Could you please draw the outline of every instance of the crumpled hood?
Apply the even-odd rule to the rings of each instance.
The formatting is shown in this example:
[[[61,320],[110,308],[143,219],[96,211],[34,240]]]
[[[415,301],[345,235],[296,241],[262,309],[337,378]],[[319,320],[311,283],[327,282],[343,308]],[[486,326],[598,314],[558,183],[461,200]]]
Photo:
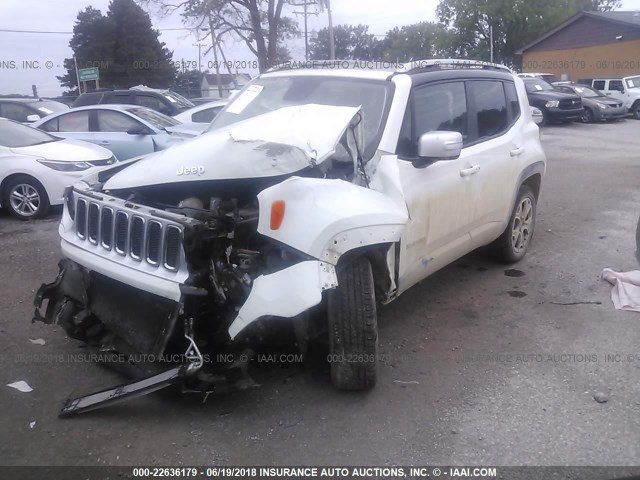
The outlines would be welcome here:
[[[202,135],[148,156],[117,173],[103,185],[106,190],[138,187],[180,182],[271,177],[292,174],[310,166],[322,163],[333,155],[338,143],[349,126],[360,111],[360,107],[345,107],[310,104],[279,109]]]

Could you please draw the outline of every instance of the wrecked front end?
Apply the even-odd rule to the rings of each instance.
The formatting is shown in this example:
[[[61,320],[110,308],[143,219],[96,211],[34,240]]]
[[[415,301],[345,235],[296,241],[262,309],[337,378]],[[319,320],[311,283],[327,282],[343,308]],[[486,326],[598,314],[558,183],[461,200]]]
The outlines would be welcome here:
[[[35,298],[35,320],[62,326],[69,336],[99,348],[102,360],[141,381],[70,402],[62,412],[68,416],[129,395],[139,395],[177,382],[185,390],[212,392],[252,386],[246,370],[254,353],[263,346],[276,344],[289,337],[304,351],[307,340],[322,333],[323,324],[316,323],[308,311],[322,302],[323,291],[337,286],[335,264],[293,247],[277,238],[259,232],[260,217],[277,231],[285,213],[284,201],[260,202],[260,194],[285,181],[292,173],[326,180],[328,166],[318,167],[333,153],[329,147],[313,148],[314,158],[299,145],[250,138],[238,131],[205,140],[196,139],[142,160],[103,172],[96,178],[66,189],[64,213],[59,228],[63,258],[56,281],[41,286]],[[229,172],[231,159],[215,164],[197,159],[198,155],[213,155],[217,152],[245,153]],[[351,109],[348,123],[332,127],[336,146],[358,109]],[[262,174],[250,179],[249,160],[256,162],[254,169]],[[359,188],[340,180],[345,188]],[[296,236],[301,238],[313,232],[300,232]],[[158,180],[165,168],[165,182]]]

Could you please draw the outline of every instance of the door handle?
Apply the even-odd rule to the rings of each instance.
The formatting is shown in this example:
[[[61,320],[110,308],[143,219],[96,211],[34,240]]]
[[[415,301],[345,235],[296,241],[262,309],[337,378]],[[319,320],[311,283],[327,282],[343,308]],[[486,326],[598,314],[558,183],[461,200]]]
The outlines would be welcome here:
[[[463,169],[460,172],[460,176],[463,177],[469,176],[478,173],[480,170],[480,165],[475,165],[469,168]]]
[[[109,145],[112,143],[108,141],[100,141],[98,142],[102,145]]]
[[[525,148],[521,147],[519,147],[515,149],[510,151],[510,155],[511,157],[515,157],[520,155],[525,152]]]

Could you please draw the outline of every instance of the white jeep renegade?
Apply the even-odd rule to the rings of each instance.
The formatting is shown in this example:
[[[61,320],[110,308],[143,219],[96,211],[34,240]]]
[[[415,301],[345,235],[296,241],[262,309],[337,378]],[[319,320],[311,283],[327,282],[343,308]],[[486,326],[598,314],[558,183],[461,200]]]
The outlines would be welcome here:
[[[321,64],[315,69],[271,71],[254,80],[226,106],[203,135],[169,149],[108,168],[69,189],[59,230],[63,256],[57,281],[41,287],[36,297],[36,319],[62,325],[69,335],[101,347],[103,352],[145,354],[154,361],[135,364],[149,374],[173,364],[189,388],[211,389],[213,380],[236,384],[257,349],[274,344],[286,329],[303,352],[309,339],[328,338],[333,384],[342,390],[371,389],[376,382],[378,342],[376,303],[389,303],[418,282],[476,248],[491,244],[495,254],[507,263],[521,260],[529,247],[534,232],[536,208],[546,161],[522,80],[502,66],[475,61],[429,60],[386,70],[336,67],[343,62]],[[66,410],[83,409],[88,403],[75,403]],[[48,299],[45,316],[39,314],[44,299]],[[176,376],[161,374],[160,382]]]

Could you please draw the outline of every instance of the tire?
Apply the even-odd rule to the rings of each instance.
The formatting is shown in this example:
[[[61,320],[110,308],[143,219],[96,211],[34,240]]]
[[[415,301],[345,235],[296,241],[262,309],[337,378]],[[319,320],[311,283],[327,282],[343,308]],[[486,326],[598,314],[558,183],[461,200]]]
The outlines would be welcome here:
[[[364,257],[360,256],[353,259],[337,271],[338,287],[328,292],[328,321],[331,377],[333,385],[340,390],[361,391],[374,388],[377,378],[378,356],[378,333],[374,283],[371,263]]]
[[[46,216],[50,209],[50,203],[46,191],[38,181],[31,177],[23,175],[12,178],[4,187],[3,204],[15,218],[26,220],[42,218]]]
[[[592,123],[594,120],[594,115],[592,110],[588,108],[584,108],[582,117],[581,118],[581,122],[584,123]]]
[[[633,106],[632,105],[631,111],[633,115],[636,120],[640,120],[640,101],[636,101]]]
[[[536,209],[536,198],[534,193],[530,187],[526,185],[522,185],[519,191],[515,205],[510,217],[509,222],[504,232],[493,244],[493,256],[499,261],[510,264],[519,262],[525,255],[531,243],[535,227]],[[527,204],[529,208],[527,213]]]

